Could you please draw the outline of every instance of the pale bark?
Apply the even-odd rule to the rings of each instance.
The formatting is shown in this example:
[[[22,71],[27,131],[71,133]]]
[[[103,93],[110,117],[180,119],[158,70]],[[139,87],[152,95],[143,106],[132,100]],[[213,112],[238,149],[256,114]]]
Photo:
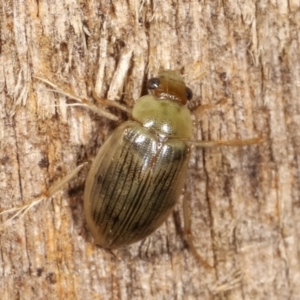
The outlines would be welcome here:
[[[212,105],[211,110],[195,111],[195,128],[194,139],[215,140],[243,139],[261,136],[265,139],[261,144],[238,148],[193,149],[187,185],[191,192],[192,222],[194,241],[199,252],[215,268],[207,271],[192,255],[181,236],[183,225],[181,205],[177,206],[174,213],[160,229],[144,241],[114,252],[118,259],[102,249],[96,248],[85,226],[82,211],[82,191],[86,169],[50,201],[43,202],[0,232],[0,299],[275,299],[300,299],[300,267],[299,250],[300,222],[299,177],[300,129],[300,18],[299,1],[182,1],[71,1],[9,1],[1,0],[0,8],[0,211],[20,205],[38,196],[82,162],[90,161],[117,123],[95,115],[84,108],[66,107],[66,97],[53,93],[33,76],[46,78],[80,96],[89,96],[93,85],[99,95],[113,100],[122,98],[129,107],[141,95],[144,79],[156,74],[160,68],[171,68],[186,74],[187,84],[194,90],[195,105]],[[192,70],[199,61],[205,75],[200,81]],[[125,115],[113,110],[119,117],[125,119]],[[212,106],[223,101],[222,105]]]

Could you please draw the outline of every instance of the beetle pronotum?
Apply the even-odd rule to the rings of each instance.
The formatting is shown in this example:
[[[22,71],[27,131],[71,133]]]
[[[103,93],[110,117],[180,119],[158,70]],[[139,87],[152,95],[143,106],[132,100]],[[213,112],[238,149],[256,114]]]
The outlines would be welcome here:
[[[185,105],[192,97],[192,92],[185,84],[182,77],[174,71],[166,70],[160,72],[158,77],[149,79],[147,87],[150,93],[137,100],[132,111],[132,120],[124,122],[113,132],[97,153],[86,179],[84,195],[84,210],[87,223],[97,245],[107,249],[113,249],[136,242],[148,236],[166,220],[180,196],[184,185],[190,154],[189,142],[204,147],[208,147],[220,145],[239,146],[257,143],[260,139],[238,140],[225,142],[221,141],[191,141],[192,133],[192,121],[190,112]],[[49,198],[80,171],[83,165],[80,165],[48,191],[46,198]],[[94,111],[108,118],[116,120],[115,116],[85,101],[70,94],[62,92],[65,94],[80,101]],[[31,203],[20,208],[13,217],[25,212],[46,197],[42,196]],[[194,253],[196,253],[190,234],[186,235],[188,243]],[[190,233],[190,222],[185,220],[187,233]],[[128,109],[118,104],[113,105],[130,113]],[[186,208],[184,215],[187,220]],[[110,101],[104,101],[105,106]],[[13,209],[5,212],[11,212],[17,209]],[[48,84],[54,85],[44,80]],[[202,262],[202,257],[198,257]]]

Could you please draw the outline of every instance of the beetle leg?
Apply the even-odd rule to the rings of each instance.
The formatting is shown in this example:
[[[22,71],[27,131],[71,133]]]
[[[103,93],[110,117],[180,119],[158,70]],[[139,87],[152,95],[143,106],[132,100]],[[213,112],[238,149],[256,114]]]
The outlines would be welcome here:
[[[80,103],[76,105],[78,105],[83,106],[88,108],[94,112],[99,115],[115,121],[119,120],[118,117],[117,117],[104,109],[100,108],[92,103],[88,100],[77,96],[68,91],[66,91],[60,88],[49,80],[39,77],[35,76],[34,78],[36,78],[41,81],[47,84],[53,88],[53,92],[55,92],[59,93],[79,102]],[[117,104],[116,102],[108,100],[106,100],[105,105],[110,106],[117,107],[120,109],[124,110],[124,108],[121,104]],[[97,97],[97,101],[101,98]]]
[[[18,207],[14,207],[10,209],[4,210],[0,212],[0,215],[9,214],[13,213],[13,215],[9,218],[2,224],[0,226],[0,230],[5,228],[12,220],[18,217],[22,217],[32,208],[37,205],[44,200],[49,199],[57,192],[60,191],[63,186],[74,178],[87,163],[83,163],[75,168],[75,169],[63,178],[56,183],[48,190],[43,192],[43,194],[35,199],[30,201],[30,202]]]
[[[115,107],[123,111],[124,111],[129,114],[132,114],[132,109],[128,108],[125,106],[119,103],[118,102],[103,98],[99,97],[96,93],[94,89],[93,88],[92,93],[93,97],[96,101],[105,106],[108,106]]]
[[[193,242],[193,239],[191,231],[191,215],[190,210],[187,199],[188,194],[186,190],[185,193],[183,201],[183,207],[184,227],[184,231],[186,239],[186,241],[190,250],[193,254],[198,260],[205,268],[209,269],[213,268],[197,251]]]
[[[223,140],[217,141],[189,141],[189,143],[190,143],[197,146],[206,148],[210,147],[223,146],[244,146],[261,143],[263,140],[262,136],[257,138],[247,139],[239,139],[227,141],[221,141]]]

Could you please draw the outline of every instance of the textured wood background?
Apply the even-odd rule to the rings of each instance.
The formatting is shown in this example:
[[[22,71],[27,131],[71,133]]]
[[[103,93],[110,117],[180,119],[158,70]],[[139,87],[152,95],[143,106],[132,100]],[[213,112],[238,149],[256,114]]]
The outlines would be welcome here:
[[[197,249],[215,269],[206,270],[189,251],[182,237],[183,223],[180,202],[174,213],[160,229],[144,241],[111,253],[93,246],[93,241],[85,227],[82,212],[82,191],[86,169],[51,200],[47,200],[31,210],[24,218],[16,220],[0,231],[0,285],[1,299],[283,299],[300,299],[300,269],[299,248],[300,226],[300,169],[299,165],[300,145],[300,4],[298,0],[256,1],[140,1],[50,0],[38,1],[2,0],[0,7],[0,210],[5,210],[35,198],[82,162],[91,161],[98,149],[117,124],[95,115],[84,108],[66,106],[66,98],[51,91],[32,76],[48,78],[63,88],[71,90],[78,96],[88,97],[94,85],[98,95],[114,100],[121,99],[129,106],[142,94],[145,79],[157,73],[160,68],[171,68],[186,74],[186,81],[194,92],[195,139],[224,140],[264,136],[263,144],[237,148],[193,149],[187,186],[191,193],[193,235]],[[200,80],[194,77],[193,68],[198,62],[206,75]],[[198,104],[212,106],[210,110],[199,111]],[[115,110],[122,120],[127,117]]]

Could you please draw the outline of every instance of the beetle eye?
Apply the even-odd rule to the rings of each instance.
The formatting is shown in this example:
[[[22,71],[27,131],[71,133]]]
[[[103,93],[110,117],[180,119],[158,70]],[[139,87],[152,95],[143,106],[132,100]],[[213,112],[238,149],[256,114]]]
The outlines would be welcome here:
[[[147,83],[147,88],[150,89],[155,89],[159,87],[160,83],[160,82],[159,78],[154,78],[156,77],[149,79]]]
[[[186,90],[186,96],[187,100],[191,100],[193,96],[192,90],[191,89],[187,87]]]

